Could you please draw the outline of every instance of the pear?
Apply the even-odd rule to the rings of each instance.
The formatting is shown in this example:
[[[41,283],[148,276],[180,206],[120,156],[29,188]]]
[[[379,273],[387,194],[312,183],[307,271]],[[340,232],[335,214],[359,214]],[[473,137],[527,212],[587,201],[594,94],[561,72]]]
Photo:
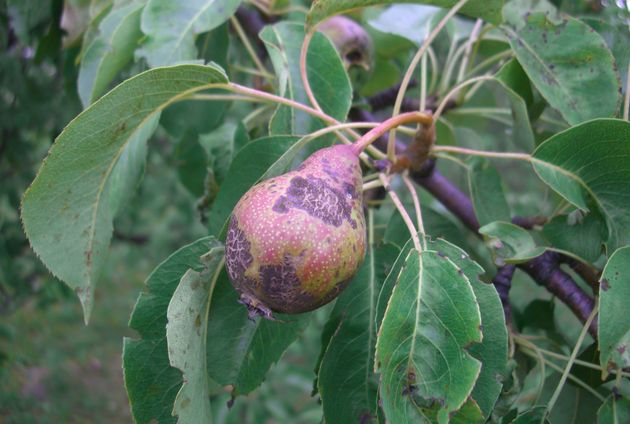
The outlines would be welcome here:
[[[362,175],[356,146],[337,145],[316,151],[295,170],[260,183],[250,189],[237,203],[230,221],[226,241],[226,265],[229,278],[240,295],[240,301],[247,306],[251,317],[258,315],[273,319],[273,312],[296,314],[313,310],[333,300],[349,283],[364,259],[366,248],[366,234],[362,195]]]
[[[355,89],[360,89],[369,79],[374,67],[374,45],[371,37],[363,27],[348,17],[339,15],[328,19],[319,26],[318,30],[326,35],[334,45],[340,56],[349,75]]]

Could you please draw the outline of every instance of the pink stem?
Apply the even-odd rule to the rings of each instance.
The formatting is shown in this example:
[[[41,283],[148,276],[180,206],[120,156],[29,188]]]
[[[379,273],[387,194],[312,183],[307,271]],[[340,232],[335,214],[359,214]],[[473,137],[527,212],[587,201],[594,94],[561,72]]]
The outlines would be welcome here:
[[[393,117],[385,121],[365,134],[353,144],[354,152],[358,155],[367,147],[381,136],[391,129],[407,123],[419,123],[425,125],[433,125],[433,118],[428,114],[415,111],[417,112],[408,112]]]

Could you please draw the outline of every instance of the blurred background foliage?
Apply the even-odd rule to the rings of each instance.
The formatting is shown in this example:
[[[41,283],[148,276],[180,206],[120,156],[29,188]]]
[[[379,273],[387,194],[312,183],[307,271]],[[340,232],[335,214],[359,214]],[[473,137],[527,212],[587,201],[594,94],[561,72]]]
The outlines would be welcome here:
[[[204,107],[183,103],[164,114],[161,128],[151,139],[144,178],[136,194],[115,222],[114,238],[101,284],[96,291],[95,309],[89,328],[83,325],[81,308],[72,292],[49,274],[30,249],[19,220],[19,202],[56,136],[83,108],[77,89],[80,60],[87,40],[93,37],[99,14],[111,6],[112,0],[1,0],[0,5],[0,215],[0,407],[0,423],[33,423],[129,422],[131,418],[122,378],[120,354],[123,336],[134,336],[126,323],[147,275],[160,261],[177,248],[207,234],[204,218],[237,147],[262,135],[272,109],[253,115],[251,105],[206,103]],[[213,399],[213,410],[219,422],[278,422],[315,423],[321,421],[321,408],[310,394],[320,342],[319,338],[329,307],[318,311],[309,327],[267,376],[267,384],[244,399],[238,399],[228,414],[228,392]],[[398,83],[413,50],[413,43],[377,25],[382,9],[373,8],[353,17],[362,21],[375,41],[375,63],[372,77],[357,90],[356,102]],[[513,291],[515,321],[534,314],[544,319],[526,321],[534,333],[548,331],[568,346],[574,344],[580,325],[571,313],[523,274],[517,273]],[[613,42],[619,28],[628,31],[628,6],[624,1],[551,0],[559,9],[583,18],[600,31],[618,57],[624,57],[627,44]],[[229,64],[247,62],[247,53],[230,26],[223,25],[197,38],[201,58],[215,61],[229,69],[231,78],[249,86],[262,86],[262,79],[242,73]],[[514,215],[532,215],[543,211],[535,209],[540,202],[529,197],[533,193],[546,194],[545,190],[529,190],[539,180],[522,178],[523,171],[514,166],[504,173]],[[493,270],[486,249],[437,205],[432,213],[445,234],[453,234],[461,245],[468,243],[486,269]],[[464,129],[442,128],[441,140],[477,137],[480,148],[497,142],[477,135],[494,133],[485,129],[471,132],[478,125],[454,111],[448,117]],[[388,225],[393,208],[384,206],[375,217],[382,238],[396,243],[396,226]],[[135,60],[118,73],[112,85],[148,67],[143,60]],[[440,169],[463,187],[467,187],[466,178],[451,163],[440,163]],[[484,98],[495,104],[493,91],[484,87],[469,106],[484,107]],[[545,138],[545,122],[557,132],[559,117],[548,113],[535,138]],[[488,57],[501,48],[499,41],[482,44],[480,55]],[[212,141],[230,134],[234,139],[230,151]],[[521,383],[534,386],[538,373]],[[290,19],[303,20],[303,13],[291,12]],[[568,389],[567,408],[576,401]],[[546,387],[554,388],[556,373]],[[442,41],[444,54],[448,48],[448,39]],[[555,414],[567,412],[560,406]],[[245,127],[236,126],[245,119]],[[308,2],[294,2],[306,7]],[[184,117],[190,125],[182,126]]]

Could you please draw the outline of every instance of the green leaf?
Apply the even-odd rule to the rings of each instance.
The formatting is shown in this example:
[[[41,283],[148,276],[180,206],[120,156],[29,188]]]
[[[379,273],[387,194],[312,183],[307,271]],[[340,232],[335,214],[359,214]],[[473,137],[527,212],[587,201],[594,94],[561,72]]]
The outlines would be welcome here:
[[[402,247],[398,246],[399,250],[398,256],[387,276],[382,286],[377,299],[375,321],[376,328],[380,330],[381,324],[387,308],[388,303],[399,276],[406,263],[406,259],[413,247],[412,241],[408,238],[406,243],[401,244]],[[378,370],[377,362],[375,359],[375,370]],[[387,243],[391,242],[385,241]]]
[[[344,121],[350,108],[352,99],[352,88],[342,61],[330,40],[320,33],[316,33],[311,42],[307,57],[307,72],[310,84],[316,99],[324,112],[340,121]],[[281,96],[306,104],[310,104],[300,77],[299,57],[304,36],[304,27],[300,24],[289,22],[281,22],[267,27],[261,31],[260,36],[268,51],[278,79],[278,91]],[[307,134],[323,127],[322,121],[296,109],[280,105],[270,123],[270,134]]]
[[[602,374],[599,368],[578,367],[572,370],[572,374],[593,388],[598,388],[603,384],[613,380],[617,377],[613,374],[609,374],[607,378],[603,379]],[[585,362],[589,362],[593,364],[599,364],[600,353],[597,342],[593,342],[577,356],[577,359]]]
[[[619,83],[614,64],[614,59],[602,37],[585,24],[574,18],[566,16],[556,16],[552,13],[521,11],[517,2],[511,2],[504,9],[505,31],[518,60],[532,82],[552,107],[556,108],[569,123],[573,125],[593,118],[614,116],[617,112],[620,100]]]
[[[259,317],[254,321],[249,319],[246,307],[238,303],[239,296],[228,280],[227,273],[222,271],[214,291],[210,307],[207,332],[206,361],[210,377],[222,385],[233,385],[233,395],[244,395],[249,393],[263,382],[267,371],[282,355],[289,345],[297,339],[309,322],[311,313],[295,315],[274,314],[281,321],[275,322]]]
[[[381,12],[377,17],[369,20],[369,24],[377,30],[384,33],[393,34],[408,39],[417,45],[421,45],[435,27],[439,21],[445,14],[445,10],[439,7],[416,4],[394,4]],[[452,33],[454,39],[460,39],[469,35],[474,24],[468,20],[456,16],[448,22],[444,32]],[[450,42],[446,36],[446,47],[447,49]],[[440,44],[442,34],[438,36],[438,44]],[[433,44],[434,51],[436,49],[435,44]]]
[[[620,369],[630,366],[630,323],[627,312],[627,302],[630,297],[630,246],[619,249],[613,253],[605,267],[600,281],[598,329],[599,338],[600,364],[605,369]]]
[[[254,140],[238,151],[225,177],[225,182],[220,189],[212,208],[209,221],[209,229],[212,234],[220,234],[225,226],[235,205],[245,192],[260,180],[274,163],[299,139],[295,136],[272,136]]]
[[[373,362],[376,339],[376,330],[375,323],[377,298],[385,278],[398,254],[398,249],[391,245],[383,245],[368,253],[363,264],[354,279],[338,298],[324,331],[333,333],[328,343],[322,346],[323,354],[318,374],[318,388],[322,401],[325,422],[334,423],[367,422],[369,417],[377,416],[377,393],[378,381],[375,375]]]
[[[148,118],[145,124],[139,127],[135,135],[130,136],[126,145],[122,151],[112,170],[108,183],[109,197],[109,205],[111,216],[117,216],[124,205],[131,199],[140,183],[144,172],[147,153],[147,142],[157,127],[160,114],[156,114],[155,116]]]
[[[467,250],[471,248],[466,238],[466,230],[460,225],[448,216],[444,212],[424,204],[421,210],[424,225],[427,235],[436,238],[442,238]],[[401,248],[410,240],[409,232],[399,212],[395,210],[388,221],[384,236],[384,241],[395,245]],[[410,217],[415,221],[415,211],[409,210]]]
[[[532,130],[526,100],[518,93],[523,92],[531,91],[528,80],[522,68],[516,60],[509,60],[497,73],[494,81],[504,89],[512,112],[513,124],[514,143],[518,148],[530,153],[534,147],[534,135]]]
[[[197,59],[198,53],[195,44],[195,38],[198,34],[212,30],[228,20],[234,13],[240,4],[242,0],[191,0],[183,1],[161,0],[149,0],[142,14],[141,27],[143,32],[147,37],[147,41],[139,52],[140,56],[145,58],[151,67],[160,66]]]
[[[176,138],[182,137],[188,131],[200,134],[204,134],[214,130],[223,122],[230,103],[225,101],[212,101],[184,100],[173,105],[164,111],[161,118],[160,123],[170,135]],[[206,90],[203,94],[210,94],[215,93],[215,90]]]
[[[226,122],[211,132],[200,136],[199,142],[205,151],[208,158],[208,164],[212,170],[215,178],[218,184],[222,184],[226,177],[233,159],[237,151],[245,145],[250,140],[246,129],[242,123]]]
[[[495,258],[495,262],[500,266],[506,263],[519,263],[527,261],[544,253],[545,249],[544,247],[537,246],[531,234],[526,230],[514,224],[507,222],[496,221],[485,225],[478,230],[480,234],[484,235],[485,242],[492,251]]]
[[[39,27],[45,25],[51,18],[51,0],[8,0],[4,9],[11,21],[11,25],[16,35],[23,44],[28,45],[32,43],[33,32]]]
[[[555,217],[544,226],[542,232],[543,236],[547,239],[554,250],[560,250],[584,262],[593,264],[602,255],[602,247],[606,232],[606,227],[605,223],[596,211],[586,214],[578,210],[568,215],[559,215]]]
[[[379,332],[376,354],[377,366],[382,374],[380,392],[384,413],[389,422],[423,422],[436,413],[439,422],[446,422],[450,414],[462,407],[471,393],[481,370],[481,363],[466,350],[472,343],[481,342],[481,318],[479,308],[469,279],[457,264],[440,252],[429,247],[420,254],[414,248],[403,258],[405,262],[389,301]]]
[[[204,194],[206,177],[208,173],[208,158],[206,153],[200,144],[198,135],[195,132],[191,131],[185,133],[176,145],[173,154],[174,159],[180,182],[195,196],[200,197]]]
[[[180,369],[183,374],[183,383],[174,403],[173,413],[179,416],[178,423],[212,423],[212,417],[209,398],[209,387],[210,383],[207,372],[206,353],[207,320],[210,303],[219,274],[223,267],[224,250],[223,246],[216,246],[203,256],[204,269],[200,272],[190,269],[183,276],[169,303],[167,313],[168,322],[166,330],[169,357],[171,366]]]
[[[612,395],[607,398],[598,411],[597,416],[597,420],[598,424],[621,424],[630,422],[630,399],[624,397],[617,399],[615,395]]]
[[[188,100],[176,103],[163,112],[160,123],[170,135],[176,138],[180,138],[187,132],[195,132],[201,135],[216,130],[224,121],[231,104],[229,101]],[[200,51],[200,60],[216,63],[224,69],[228,69],[228,52],[230,44],[228,30],[228,23],[224,24],[198,37],[196,44]],[[226,93],[220,90],[205,90],[199,94],[209,94]]]
[[[630,243],[630,195],[628,195],[628,181],[630,181],[630,122],[611,119],[598,119],[571,128],[553,136],[539,146],[533,154],[533,166],[540,178],[553,189],[570,202],[582,210],[588,210],[589,195],[596,203],[606,221],[608,229],[607,245],[610,252]]]
[[[360,90],[360,94],[365,97],[369,97],[398,83],[402,78],[400,69],[390,61],[386,59],[382,59],[379,57],[376,61],[370,77]]]
[[[441,239],[436,239],[428,242],[428,248],[439,252],[460,267],[470,282],[480,308],[483,340],[469,347],[469,351],[482,365],[479,375],[467,404],[475,404],[486,420],[490,417],[502,389],[505,376],[508,358],[508,336],[502,304],[494,285],[482,282],[478,277],[485,270],[470,258],[466,252],[453,244]],[[456,416],[468,422],[465,417],[475,417],[476,408],[459,411]],[[466,413],[471,415],[462,415]]]
[[[469,187],[477,219],[482,226],[495,221],[510,221],[511,217],[511,211],[506,199],[500,174],[487,160],[473,160],[468,170]]]
[[[307,29],[315,26],[325,19],[334,15],[348,12],[354,9],[377,5],[387,5],[395,3],[405,3],[428,4],[446,8],[450,8],[456,4],[458,0],[350,0],[321,0],[314,2],[307,16]],[[501,9],[503,5],[503,0],[470,0],[461,8],[461,13],[476,18],[481,18],[491,23],[497,24],[501,22]]]
[[[614,57],[619,71],[621,81],[626,81],[628,69],[624,64],[630,63],[630,49],[628,49],[628,43],[630,43],[630,33],[627,29],[626,24],[621,16],[612,19],[609,14],[607,17],[603,16],[586,17],[581,19],[598,32],[606,42]]]
[[[481,410],[474,400],[469,399],[458,411],[451,415],[449,422],[455,424],[482,424],[486,421]]]
[[[195,131],[187,131],[179,141],[175,150],[175,160],[180,180],[189,191],[197,197],[205,195],[204,199],[210,204],[214,201],[220,186],[224,181],[236,151],[242,147],[248,140],[248,136],[244,127],[239,123],[226,122],[210,133],[198,136]]]
[[[99,24],[99,33],[87,47],[81,58],[78,80],[78,93],[85,108],[104,93],[115,76],[133,58],[133,54],[138,43],[142,36],[140,29],[140,18],[144,3],[133,3],[112,9]]]
[[[129,324],[131,328],[139,333],[140,339],[125,338],[123,352],[123,367],[125,384],[134,420],[140,424],[153,422],[171,423],[176,421],[171,414],[177,393],[183,381],[181,372],[170,366],[166,338],[167,308],[182,276],[190,269],[200,272],[204,269],[204,265],[200,260],[201,255],[221,245],[212,237],[205,237],[189,245],[183,247],[170,256],[153,271],[146,281],[147,290],[140,294],[133,311]]]
[[[128,176],[138,167],[128,168],[126,160],[152,133],[161,110],[185,95],[206,88],[212,83],[226,83],[225,74],[216,66],[181,65],[147,71],[124,82],[90,106],[70,123],[56,140],[37,176],[23,197],[22,216],[25,231],[34,250],[51,272],[76,291],[82,303],[86,322],[89,318],[93,302],[94,286],[101,270],[112,233],[112,221],[120,205],[121,201],[138,182]]]
[[[548,409],[544,406],[536,406],[531,409],[521,413],[510,423],[513,424],[536,424],[549,423],[545,418]]]
[[[82,35],[80,36],[82,40],[80,53],[78,55],[77,59],[81,60],[85,52],[92,42],[100,33],[99,27],[100,23],[109,13],[113,7],[113,0],[105,0],[101,1],[93,1],[90,6],[89,15],[89,21]]]

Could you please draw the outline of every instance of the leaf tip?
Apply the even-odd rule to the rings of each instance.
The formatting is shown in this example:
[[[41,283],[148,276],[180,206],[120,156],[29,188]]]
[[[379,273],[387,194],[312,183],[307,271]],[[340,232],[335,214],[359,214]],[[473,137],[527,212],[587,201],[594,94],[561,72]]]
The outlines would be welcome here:
[[[84,318],[84,323],[86,326],[89,325],[94,300],[93,291],[94,290],[92,285],[88,284],[86,287],[81,286],[75,287],[74,291],[77,295],[80,301],[82,307]]]

